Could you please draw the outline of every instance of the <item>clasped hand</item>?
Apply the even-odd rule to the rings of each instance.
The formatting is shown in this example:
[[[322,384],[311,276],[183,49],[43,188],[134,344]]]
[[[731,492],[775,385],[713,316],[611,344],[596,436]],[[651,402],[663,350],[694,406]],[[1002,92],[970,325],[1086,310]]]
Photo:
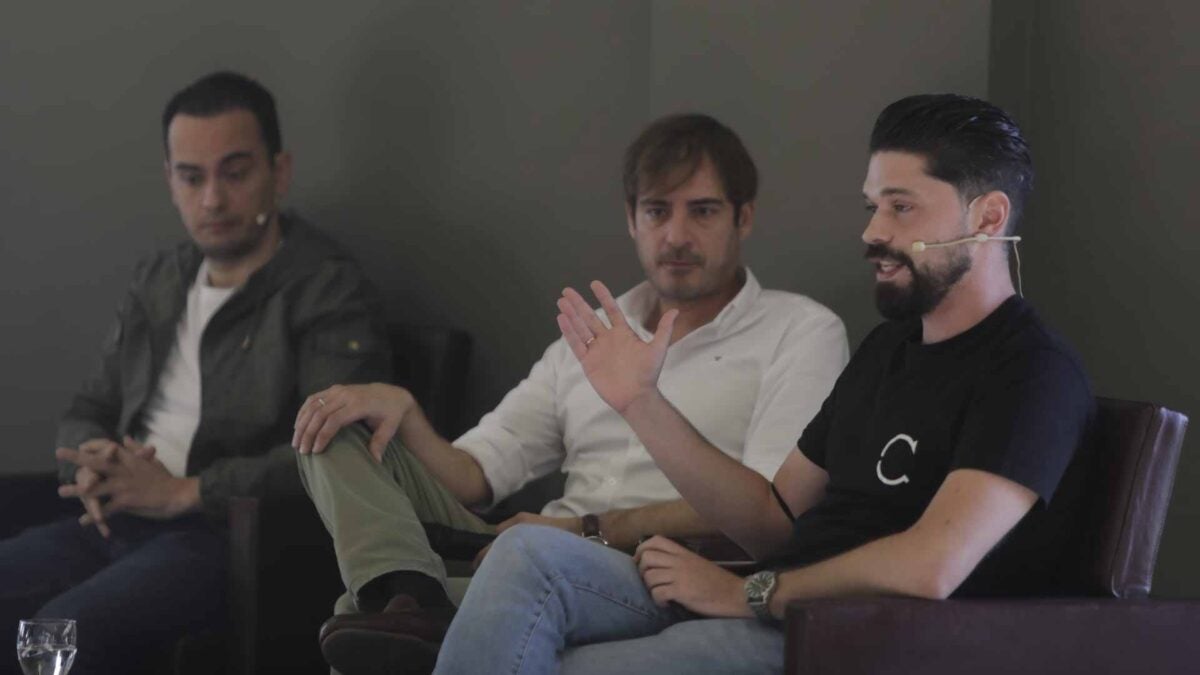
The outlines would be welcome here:
[[[64,498],[78,497],[82,501],[86,511],[80,519],[82,525],[94,524],[104,537],[111,535],[106,519],[116,513],[124,512],[144,517],[163,520],[176,517],[197,506],[199,500],[197,480],[173,476],[155,456],[155,449],[126,437],[123,445],[108,439],[91,439],[76,448],[58,448],[55,455],[58,459],[76,464],[75,484],[59,486],[59,495]]]

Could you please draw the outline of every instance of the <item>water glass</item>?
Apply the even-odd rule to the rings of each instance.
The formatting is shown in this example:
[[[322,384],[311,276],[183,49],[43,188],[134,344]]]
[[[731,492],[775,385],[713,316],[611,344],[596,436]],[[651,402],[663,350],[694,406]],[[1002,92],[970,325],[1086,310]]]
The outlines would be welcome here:
[[[66,619],[40,619],[36,620],[21,620],[18,627],[17,652],[19,663],[25,675],[66,675],[72,666],[76,653],[76,624],[74,620]]]

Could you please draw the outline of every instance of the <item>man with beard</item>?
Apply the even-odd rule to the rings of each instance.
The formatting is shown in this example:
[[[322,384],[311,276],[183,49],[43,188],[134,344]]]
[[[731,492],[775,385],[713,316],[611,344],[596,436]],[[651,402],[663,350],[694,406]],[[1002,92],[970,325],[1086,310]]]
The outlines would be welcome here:
[[[28,530],[0,544],[0,624],[10,631],[20,617],[74,618],[78,623],[78,656],[72,673],[130,673],[182,634],[218,625],[224,617],[227,551],[221,525],[230,496],[299,494],[302,490],[289,441],[294,414],[305,397],[336,382],[377,380],[390,375],[388,343],[375,318],[380,313],[375,293],[354,264],[332,241],[295,216],[279,211],[291,177],[291,156],[283,150],[273,96],[257,82],[233,73],[215,73],[193,83],[170,99],[162,116],[166,180],[190,241],[142,261],[119,309],[115,326],[105,344],[99,368],[73,400],[57,431],[62,497],[81,499],[86,511],[78,523],[73,518]]]
[[[541,523],[582,541],[586,538],[631,551],[644,536],[662,534],[681,536],[713,532],[713,526],[682,501],[627,424],[597,396],[564,339],[552,344],[526,377],[477,427],[451,443],[437,436],[408,392],[393,386],[335,387],[310,397],[298,415],[295,440],[305,483],[334,540],[346,593],[337,606],[339,614],[358,609],[361,614],[331,619],[322,632],[322,647],[331,664],[348,673],[356,662],[373,661],[386,671],[387,655],[413,646],[407,662],[433,658],[447,612],[413,610],[448,607],[443,562],[430,547],[422,522],[490,536],[519,523]],[[663,315],[677,316],[662,380],[663,392],[724,458],[759,477],[773,475],[786,456],[788,445],[815,413],[845,363],[847,350],[843,325],[833,313],[806,297],[762,288],[741,261],[741,246],[754,225],[757,170],[742,143],[731,130],[708,116],[692,114],[666,117],[650,125],[626,151],[624,172],[627,226],[647,280],[616,300],[632,324],[631,331],[647,339]],[[466,507],[491,505],[535,478],[557,470],[567,473],[564,494],[536,514],[522,513],[493,528]]]
[[[1028,147],[1007,114],[984,101],[951,94],[901,99],[881,112],[871,137],[869,165],[863,191],[870,217],[863,239],[875,268],[877,303],[888,320],[867,337],[772,482],[728,460],[663,396],[657,382],[677,315],[666,313],[649,343],[631,330],[603,284],[591,284],[610,320],[604,324],[573,289],[559,300],[559,327],[597,393],[627,421],[664,473],[699,514],[769,566],[743,580],[663,537],[649,539],[631,557],[543,527],[517,527],[501,535],[479,571],[444,642],[437,673],[550,672],[760,673],[782,669],[783,636],[777,623],[792,599],[874,594],[942,598],[955,594],[1032,594],[1052,587],[1055,563],[1079,510],[1078,488],[1093,400],[1087,378],[1074,352],[1040,322],[1030,305],[1013,292],[1005,246],[989,240],[1011,233],[1030,192],[1033,174]]]

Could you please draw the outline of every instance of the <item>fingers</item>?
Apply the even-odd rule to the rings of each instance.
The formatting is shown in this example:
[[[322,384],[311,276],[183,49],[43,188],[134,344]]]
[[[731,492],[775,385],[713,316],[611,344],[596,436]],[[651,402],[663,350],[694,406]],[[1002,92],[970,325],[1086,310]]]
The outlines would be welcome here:
[[[328,400],[332,398],[334,391],[330,388],[308,396],[298,411],[294,426],[292,445],[295,449],[299,450],[301,446],[301,436],[311,421],[312,417],[316,411],[328,404]]]
[[[496,530],[498,534],[516,525],[527,522],[527,513],[521,512],[509,518],[497,525]]]
[[[376,461],[382,464],[383,460],[383,455],[389,443],[395,435],[399,426],[399,419],[394,422],[390,420],[386,420],[374,431],[369,443],[369,451]]]
[[[672,309],[663,314],[656,328],[652,343],[658,345],[658,344],[669,345],[674,325],[679,313],[678,309]]]
[[[569,287],[563,290],[563,298],[567,300],[568,305],[583,323],[585,328],[590,331],[590,335],[598,335],[608,329],[600,320],[595,312],[578,292]]]
[[[325,449],[323,443],[319,450],[315,450],[319,434],[326,429],[331,417],[347,406],[345,387],[336,386],[311,396],[302,407],[301,415],[298,419],[293,439],[293,446],[303,455]],[[326,431],[324,438],[326,444],[341,426],[355,420],[340,418],[334,421],[332,431]]]
[[[156,448],[151,445],[146,445],[136,440],[127,434],[123,440],[125,448],[133,453],[137,458],[142,459],[149,460],[154,458],[156,454]]]
[[[55,454],[57,459],[72,463],[79,467],[89,469],[103,475],[110,471],[112,467],[111,457],[115,450],[109,449],[100,450],[80,451],[70,448],[61,447],[56,449]]]
[[[611,324],[615,327],[619,326],[624,327],[629,327],[624,315],[607,287],[601,281],[592,281],[590,286],[605,312]]]
[[[576,358],[582,360],[585,356],[587,352],[587,347],[584,340],[579,337],[574,327],[569,318],[565,315],[560,313],[556,319],[564,338],[574,354]]]
[[[587,343],[595,337],[595,331],[590,328],[585,320],[567,298],[562,297],[555,303],[563,316],[565,316],[573,332],[586,347]]]
[[[86,512],[79,519],[80,524],[85,526],[90,524],[94,524],[102,537],[108,539],[111,535],[111,530],[105,521],[99,500],[94,498],[80,498]]]

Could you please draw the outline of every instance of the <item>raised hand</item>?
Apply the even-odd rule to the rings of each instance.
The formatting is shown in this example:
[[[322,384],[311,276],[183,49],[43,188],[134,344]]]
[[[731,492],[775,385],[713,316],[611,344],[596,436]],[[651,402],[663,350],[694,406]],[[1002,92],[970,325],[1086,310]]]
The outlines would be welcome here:
[[[557,321],[564,338],[582,365],[584,373],[600,397],[619,413],[624,413],[629,406],[640,397],[655,390],[669,344],[678,310],[670,310],[661,317],[652,340],[645,343],[630,326],[609,290],[600,281],[593,281],[590,287],[608,316],[611,327],[604,324],[579,293],[570,288],[565,289],[557,304],[560,311]]]
[[[417,404],[411,393],[401,387],[380,383],[360,385],[336,385],[308,397],[298,413],[291,445],[302,454],[323,452],[336,433],[343,427],[357,421],[364,421],[373,432],[368,448],[377,461],[382,461],[382,455],[388,443],[396,433],[404,417]]]

